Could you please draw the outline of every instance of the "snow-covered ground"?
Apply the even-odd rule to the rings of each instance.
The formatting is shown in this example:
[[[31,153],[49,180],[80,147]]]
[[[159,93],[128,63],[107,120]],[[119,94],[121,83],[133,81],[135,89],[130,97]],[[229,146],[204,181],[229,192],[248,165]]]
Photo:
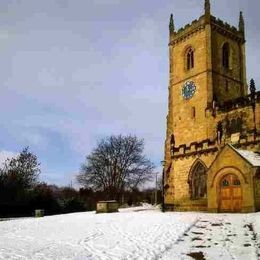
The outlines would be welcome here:
[[[256,259],[260,258],[260,214],[221,214],[161,212],[153,207],[147,206],[127,209],[122,209],[119,213],[105,214],[95,214],[95,212],[78,213],[52,216],[41,218],[28,218],[5,221],[0,221],[0,259],[109,259],[192,259],[192,257],[202,257],[196,259]]]

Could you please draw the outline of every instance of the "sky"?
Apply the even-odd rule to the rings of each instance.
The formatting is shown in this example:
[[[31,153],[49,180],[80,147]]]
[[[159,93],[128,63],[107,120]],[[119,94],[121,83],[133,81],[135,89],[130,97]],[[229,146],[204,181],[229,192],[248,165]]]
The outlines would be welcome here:
[[[173,13],[176,29],[180,28],[203,14],[204,0],[198,0],[84,0],[0,0],[0,123],[0,164],[7,158],[20,152],[25,146],[29,146],[31,152],[36,154],[41,165],[41,180],[59,185],[76,184],[75,178],[86,155],[90,153],[99,139],[112,134],[133,134],[145,140],[145,153],[160,170],[160,162],[163,158],[168,96],[168,26],[170,14]],[[247,79],[254,78],[259,90],[260,80],[258,62],[260,55],[260,29],[259,16],[260,4],[259,0],[211,0],[211,10],[213,15],[233,25],[238,26],[239,10],[243,11],[246,25]]]

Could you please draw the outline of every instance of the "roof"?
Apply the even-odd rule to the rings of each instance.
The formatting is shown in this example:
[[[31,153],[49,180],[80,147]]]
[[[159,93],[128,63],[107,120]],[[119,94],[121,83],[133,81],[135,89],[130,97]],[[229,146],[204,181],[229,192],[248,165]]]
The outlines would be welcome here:
[[[234,150],[242,157],[247,161],[253,166],[256,167],[260,167],[260,154],[252,151],[237,149],[233,147],[233,146],[229,144],[230,147]]]

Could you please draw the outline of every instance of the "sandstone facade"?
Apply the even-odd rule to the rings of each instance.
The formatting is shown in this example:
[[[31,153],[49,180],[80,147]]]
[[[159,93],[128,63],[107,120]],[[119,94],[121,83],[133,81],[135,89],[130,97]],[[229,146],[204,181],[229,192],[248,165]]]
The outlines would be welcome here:
[[[246,158],[237,157],[235,151],[227,144],[232,144],[232,148],[244,151],[252,151],[256,161],[260,160],[257,156],[257,152],[260,152],[260,92],[255,92],[252,83],[250,95],[248,92],[248,86],[246,80],[244,19],[241,13],[240,16],[238,29],[223,22],[210,14],[210,2],[205,0],[205,12],[203,16],[175,32],[172,15],[170,22],[169,60],[170,66],[169,89],[166,141],[165,142],[164,189],[164,201],[167,209],[171,210],[240,211],[248,212],[258,210],[260,205],[258,197],[251,194],[260,194],[258,176],[258,164],[249,166]],[[210,176],[215,174],[215,171],[221,172],[221,178],[214,178],[219,181],[212,186]],[[241,175],[237,174],[233,171],[227,172],[222,176],[221,168],[227,168],[228,164],[230,169],[237,168]],[[222,186],[221,181],[226,185],[230,181],[240,185],[240,191],[237,185]],[[241,192],[240,203],[235,197],[235,192]],[[233,155],[228,157],[226,150],[230,150]],[[228,209],[225,208],[225,203],[229,204]],[[246,170],[248,165],[251,170]],[[242,181],[249,178],[248,182]]]

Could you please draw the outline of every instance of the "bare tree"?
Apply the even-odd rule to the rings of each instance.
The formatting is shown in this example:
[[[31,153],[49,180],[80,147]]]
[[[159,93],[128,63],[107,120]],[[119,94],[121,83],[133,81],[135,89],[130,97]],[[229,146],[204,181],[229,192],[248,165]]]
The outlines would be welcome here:
[[[120,135],[118,136],[110,136],[99,141],[97,147],[86,157],[86,161],[82,165],[80,174],[77,176],[78,182],[86,188],[90,188],[94,190],[104,191],[106,195],[106,199],[118,199],[125,189],[133,189],[144,183],[152,178],[154,167],[153,163],[143,155],[144,145],[143,139],[139,139],[135,136],[124,136]]]

